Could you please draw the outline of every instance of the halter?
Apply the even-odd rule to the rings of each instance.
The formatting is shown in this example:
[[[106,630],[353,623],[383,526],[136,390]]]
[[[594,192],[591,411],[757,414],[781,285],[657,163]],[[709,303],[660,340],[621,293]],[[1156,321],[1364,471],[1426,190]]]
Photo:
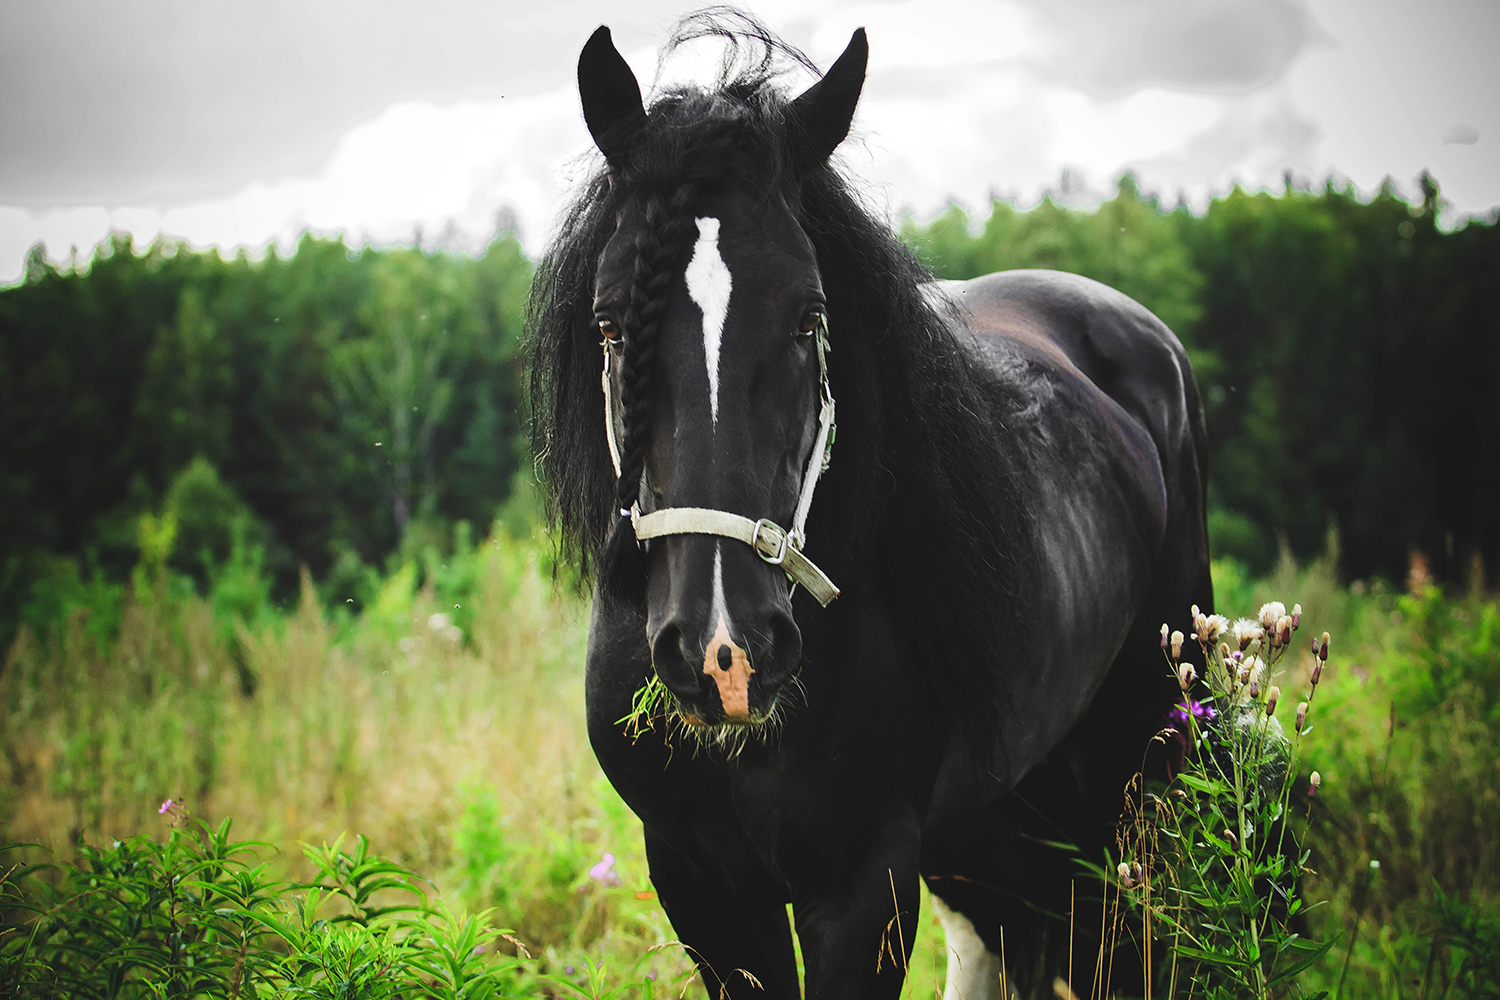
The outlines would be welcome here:
[[[826,316],[821,314],[813,335],[818,357],[820,409],[816,439],[810,455],[791,529],[786,531],[769,518],[753,519],[721,510],[692,507],[667,508],[641,515],[638,502],[622,514],[629,516],[638,542],[669,535],[702,534],[735,539],[748,545],[764,561],[781,567],[795,587],[799,583],[825,608],[841,592],[821,569],[803,554],[805,527],[817,482],[830,463],[835,436],[835,404],[828,378],[826,356],[830,349]],[[602,378],[607,440],[617,479],[621,472],[621,455],[614,428],[614,403],[610,370],[610,342],[602,342],[604,358]]]

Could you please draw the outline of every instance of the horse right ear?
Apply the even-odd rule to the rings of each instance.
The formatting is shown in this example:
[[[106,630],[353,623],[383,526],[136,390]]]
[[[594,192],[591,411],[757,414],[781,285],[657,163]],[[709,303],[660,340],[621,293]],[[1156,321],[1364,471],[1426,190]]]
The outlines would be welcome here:
[[[581,51],[578,67],[578,83],[585,121],[597,146],[612,165],[622,158],[628,151],[634,136],[647,120],[639,86],[635,76],[615,47],[608,26],[599,26]]]

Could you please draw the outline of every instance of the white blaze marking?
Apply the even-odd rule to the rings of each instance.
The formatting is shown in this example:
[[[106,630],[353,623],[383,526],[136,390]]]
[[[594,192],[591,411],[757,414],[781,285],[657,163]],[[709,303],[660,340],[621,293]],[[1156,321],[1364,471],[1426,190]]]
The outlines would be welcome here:
[[[722,561],[720,543],[716,541],[715,548],[712,601],[710,619],[716,632],[722,624],[727,634],[729,624],[723,586],[722,573]]]
[[[688,292],[703,313],[703,332],[712,421],[716,425],[718,400],[720,348],[732,284],[731,275],[719,251],[718,242],[720,223],[716,218],[704,217],[695,219],[699,234],[692,257],[684,273]]]

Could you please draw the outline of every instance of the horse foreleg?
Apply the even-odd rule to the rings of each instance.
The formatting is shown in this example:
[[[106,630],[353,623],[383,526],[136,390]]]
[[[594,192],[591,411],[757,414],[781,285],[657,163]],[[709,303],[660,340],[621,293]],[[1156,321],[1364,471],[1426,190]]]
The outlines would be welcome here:
[[[719,864],[709,857],[694,858],[678,850],[648,829],[645,840],[652,882],[681,942],[688,948],[690,957],[696,962],[711,1000],[752,997],[761,1000],[797,1000],[800,990],[785,899],[775,878],[764,878],[757,886],[742,878],[739,885],[731,885]]]
[[[863,846],[835,860],[824,850],[810,863],[800,864],[792,880],[794,914],[805,966],[807,1000],[897,997],[903,985],[915,937],[920,901],[918,866],[921,839],[914,819],[877,829]]]

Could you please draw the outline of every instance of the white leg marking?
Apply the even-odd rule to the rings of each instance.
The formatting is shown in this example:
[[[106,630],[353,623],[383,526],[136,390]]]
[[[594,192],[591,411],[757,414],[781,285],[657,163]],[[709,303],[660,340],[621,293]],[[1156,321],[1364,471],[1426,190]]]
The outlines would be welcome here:
[[[699,234],[692,257],[685,271],[685,277],[688,293],[703,314],[703,332],[712,422],[716,425],[718,401],[720,348],[732,286],[731,275],[719,251],[718,240],[720,221],[712,216],[695,219]]]
[[[931,899],[935,913],[941,922],[948,951],[946,982],[943,1000],[1002,1000],[1000,976],[1001,961],[999,956],[989,952],[969,919],[944,905],[935,894]]]

